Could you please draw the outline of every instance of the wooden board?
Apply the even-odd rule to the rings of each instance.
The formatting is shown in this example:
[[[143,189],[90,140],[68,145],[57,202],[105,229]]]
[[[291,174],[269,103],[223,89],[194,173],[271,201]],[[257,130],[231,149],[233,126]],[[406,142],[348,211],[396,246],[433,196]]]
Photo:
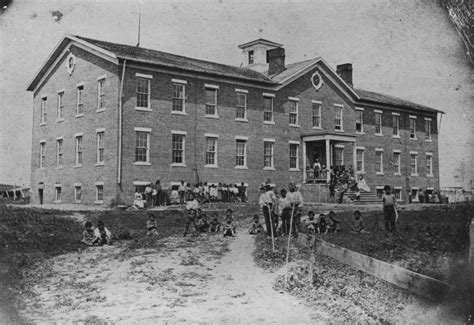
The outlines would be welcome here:
[[[449,284],[435,279],[406,269],[350,250],[336,245],[331,244],[320,239],[316,244],[316,251],[331,258],[348,265],[353,268],[357,269],[421,296],[434,300],[442,299],[446,294],[450,288]],[[303,239],[298,241],[303,244]]]

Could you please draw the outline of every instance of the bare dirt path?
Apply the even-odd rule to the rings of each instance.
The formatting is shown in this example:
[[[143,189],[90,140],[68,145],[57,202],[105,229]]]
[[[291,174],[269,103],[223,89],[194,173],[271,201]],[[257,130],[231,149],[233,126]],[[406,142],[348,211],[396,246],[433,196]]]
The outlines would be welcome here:
[[[219,234],[188,238],[171,237],[163,240],[153,248],[130,251],[121,245],[88,248],[86,251],[59,256],[30,270],[25,274],[29,290],[24,295],[23,316],[35,323],[50,322],[64,323],[79,322],[83,323],[105,321],[112,323],[156,323],[271,324],[307,324],[317,321],[318,315],[296,298],[274,290],[272,284],[277,274],[267,272],[256,266],[253,260],[254,240],[250,235],[238,233],[236,238],[222,238]]]

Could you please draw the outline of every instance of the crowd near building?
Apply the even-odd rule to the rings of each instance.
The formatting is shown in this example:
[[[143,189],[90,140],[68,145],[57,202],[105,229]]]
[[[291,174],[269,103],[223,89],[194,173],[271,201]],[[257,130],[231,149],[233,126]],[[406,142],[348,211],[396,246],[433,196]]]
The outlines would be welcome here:
[[[128,45],[118,44],[76,36],[66,35],[58,44],[27,87],[34,95],[31,180],[31,199],[33,203],[74,203],[107,205],[132,203],[136,191],[159,179],[166,190],[182,182],[238,185],[244,183],[249,201],[257,199],[261,182],[270,178],[278,188],[292,182],[301,183],[308,193],[329,193],[334,171],[350,170],[356,179],[362,176],[372,192],[381,195],[385,185],[391,185],[398,200],[417,201],[421,189],[431,194],[439,189],[438,126],[441,111],[393,97],[355,88],[353,84],[351,64],[342,64],[333,69],[321,57],[289,64],[285,63],[285,50],[281,44],[261,39],[240,45],[244,63],[241,67],[225,65]],[[308,202],[317,201],[316,197],[304,197]]]

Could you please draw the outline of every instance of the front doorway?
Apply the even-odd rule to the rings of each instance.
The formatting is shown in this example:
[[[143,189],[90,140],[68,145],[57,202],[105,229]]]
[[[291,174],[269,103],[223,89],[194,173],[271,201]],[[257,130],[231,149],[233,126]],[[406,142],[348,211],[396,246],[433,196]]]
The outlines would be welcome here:
[[[41,188],[39,189],[38,190],[38,194],[40,205],[43,205],[43,189]]]

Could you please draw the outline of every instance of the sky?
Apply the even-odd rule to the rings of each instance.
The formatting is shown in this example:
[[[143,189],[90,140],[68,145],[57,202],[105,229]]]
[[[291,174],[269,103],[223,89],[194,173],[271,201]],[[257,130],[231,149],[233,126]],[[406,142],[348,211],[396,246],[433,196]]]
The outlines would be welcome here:
[[[141,11],[141,47],[238,66],[242,63],[243,59],[237,45],[262,37],[285,45],[287,64],[321,56],[334,68],[338,63],[353,63],[353,78],[355,87],[399,97],[447,112],[442,118],[439,137],[440,177],[441,187],[461,185],[471,188],[474,170],[474,67],[469,65],[462,42],[444,9],[434,0],[323,0],[301,1],[202,1],[121,1],[13,0],[0,14],[0,182],[29,186],[31,161],[32,93],[25,88],[65,33],[132,45],[137,43],[138,15]]]

